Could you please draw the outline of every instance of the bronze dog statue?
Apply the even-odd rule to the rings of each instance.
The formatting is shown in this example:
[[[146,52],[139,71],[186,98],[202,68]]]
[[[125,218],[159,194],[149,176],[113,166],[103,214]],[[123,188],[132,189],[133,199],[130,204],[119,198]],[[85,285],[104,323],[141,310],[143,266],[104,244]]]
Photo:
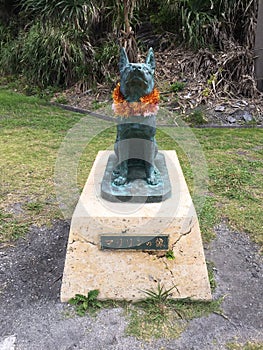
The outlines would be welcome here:
[[[152,48],[150,49],[146,58],[145,63],[130,63],[124,48],[121,49],[119,66],[120,74],[120,83],[115,89],[113,94],[114,100],[113,108],[116,114],[119,118],[117,126],[117,135],[114,149],[117,157],[117,165],[113,171],[112,176],[112,184],[117,186],[126,185],[129,181],[129,174],[132,168],[137,167],[143,168],[145,172],[145,179],[149,185],[158,185],[158,180],[157,176],[158,172],[154,164],[154,160],[158,152],[155,136],[156,132],[156,114],[158,109],[159,95],[158,91],[154,87],[154,82],[155,60]]]

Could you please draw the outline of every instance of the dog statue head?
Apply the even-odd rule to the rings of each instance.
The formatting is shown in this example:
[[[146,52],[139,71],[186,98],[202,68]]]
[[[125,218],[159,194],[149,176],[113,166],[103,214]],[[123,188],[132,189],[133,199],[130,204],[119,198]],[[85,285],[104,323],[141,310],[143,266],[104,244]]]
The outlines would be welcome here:
[[[147,95],[151,93],[154,87],[154,80],[155,62],[154,53],[152,48],[150,48],[146,58],[145,63],[130,63],[124,48],[122,48],[120,54],[120,58],[119,67],[121,80],[120,81],[120,90],[125,99],[129,102],[134,102],[139,101],[140,97]]]

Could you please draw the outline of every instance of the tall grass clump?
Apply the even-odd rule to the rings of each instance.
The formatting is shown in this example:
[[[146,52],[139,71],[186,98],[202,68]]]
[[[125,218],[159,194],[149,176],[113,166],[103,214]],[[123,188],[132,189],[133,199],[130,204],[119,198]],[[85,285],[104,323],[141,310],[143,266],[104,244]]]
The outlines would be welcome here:
[[[10,29],[4,25],[0,23],[0,53],[3,48],[4,48],[5,44],[11,40],[12,36],[10,32]]]
[[[71,25],[73,28],[85,31],[90,25],[90,23],[96,19],[98,15],[98,1],[74,0],[59,0],[61,1],[53,0],[25,0],[20,2],[24,11],[29,17],[33,18],[37,16],[41,21],[43,23],[47,22],[51,22],[54,24],[59,23],[63,25],[67,23]]]
[[[24,74],[28,80],[43,86],[53,85],[58,86],[69,86],[81,79],[94,79],[93,72],[90,66],[90,60],[93,54],[93,50],[82,33],[65,25],[60,27],[55,27],[51,25],[43,26],[40,24],[33,25],[25,38],[24,43],[21,60]]]
[[[224,49],[229,45],[229,41],[244,46],[253,47],[254,43],[254,34],[256,22],[257,4],[257,0],[164,0],[161,4],[155,1],[155,6],[159,6],[159,11],[152,15],[151,19],[157,26],[163,30],[170,31],[177,34],[179,41],[192,48],[211,47],[218,49]]]
[[[21,35],[15,37],[9,27],[0,24],[0,74],[16,74],[19,70],[22,47]]]
[[[91,86],[94,81],[96,73],[96,66],[93,59],[94,51],[87,38],[83,33],[73,28],[66,25],[60,26],[55,26],[48,24],[44,26],[40,23],[36,23],[30,27],[29,31],[27,32],[21,30],[17,38],[10,38],[4,41],[1,40],[0,49],[0,70],[6,74],[21,74],[27,81],[41,87],[52,86],[60,86],[67,87],[79,81],[88,81]]]
[[[3,75],[9,74],[20,75],[24,78],[31,84],[35,84],[41,87],[54,86],[68,87],[77,82],[86,86],[92,86],[95,80],[98,66],[94,58],[95,52],[89,36],[89,28],[92,22],[96,17],[97,9],[94,3],[81,0],[72,1],[70,0],[52,1],[40,0],[27,0],[23,1],[16,1],[19,8],[19,17],[14,18],[17,22],[17,27],[16,32],[10,30],[10,23],[5,27],[0,25],[0,70]]]

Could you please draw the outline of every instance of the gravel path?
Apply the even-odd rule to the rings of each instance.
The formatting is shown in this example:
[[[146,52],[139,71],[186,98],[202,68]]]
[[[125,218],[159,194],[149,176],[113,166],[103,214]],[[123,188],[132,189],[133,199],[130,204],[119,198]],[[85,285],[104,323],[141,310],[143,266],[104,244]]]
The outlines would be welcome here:
[[[207,260],[214,263],[217,286],[214,297],[224,296],[223,307],[225,317],[215,314],[190,321],[186,329],[178,339],[161,339],[150,342],[139,341],[133,337],[125,335],[127,320],[124,316],[122,308],[106,309],[99,312],[96,317],[78,317],[67,304],[60,303],[59,296],[65,258],[66,246],[69,230],[69,225],[63,221],[58,221],[50,228],[45,227],[39,228],[33,227],[27,237],[18,241],[14,246],[2,247],[0,251],[0,315],[0,350],[101,350],[140,350],[209,350],[226,349],[225,344],[233,341],[241,343],[248,341],[263,342],[262,277],[262,259],[257,252],[257,246],[253,244],[245,234],[232,232],[223,224],[216,228],[217,238],[205,250]]]

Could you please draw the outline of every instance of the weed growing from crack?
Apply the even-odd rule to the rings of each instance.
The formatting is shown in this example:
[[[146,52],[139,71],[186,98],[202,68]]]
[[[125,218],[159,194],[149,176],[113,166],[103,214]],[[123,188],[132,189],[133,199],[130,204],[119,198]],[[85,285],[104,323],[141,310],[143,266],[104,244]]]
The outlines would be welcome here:
[[[171,291],[177,287],[175,285],[167,290],[166,290],[163,285],[161,286],[159,282],[156,291],[152,290],[146,290],[142,291],[147,295],[147,297],[144,302],[148,305],[151,310],[153,318],[161,320],[161,319],[165,318],[166,314],[167,309],[168,311],[169,305],[168,300],[172,295]],[[180,312],[175,309],[174,311],[175,311],[180,318],[182,318],[182,316]]]
[[[174,260],[175,258],[175,256],[173,250],[168,250],[165,255],[165,257],[169,260]]]
[[[162,285],[158,284],[157,290],[144,290],[147,298],[132,304],[126,301],[119,301],[107,300],[99,302],[97,298],[99,294],[99,290],[92,290],[86,296],[78,294],[73,298],[69,300],[69,304],[75,306],[76,313],[80,316],[83,316],[87,313],[94,315],[98,309],[105,308],[119,307],[123,308],[128,319],[128,325],[125,334],[134,336],[139,339],[150,340],[153,338],[178,338],[188,325],[188,321],[196,317],[201,317],[209,314],[212,312],[222,315],[220,307],[222,301],[221,299],[210,302],[198,302],[187,299],[174,300],[170,298],[173,290],[175,286],[167,290]]]

